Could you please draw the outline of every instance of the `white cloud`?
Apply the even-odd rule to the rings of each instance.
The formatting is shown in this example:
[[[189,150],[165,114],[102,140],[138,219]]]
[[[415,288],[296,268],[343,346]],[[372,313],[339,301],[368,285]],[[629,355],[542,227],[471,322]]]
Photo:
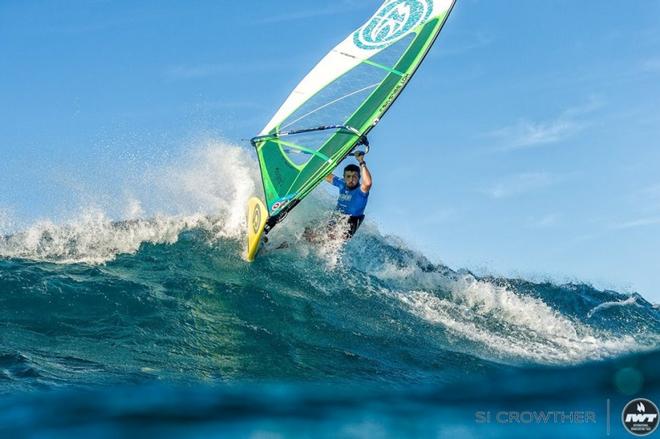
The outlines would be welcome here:
[[[615,225],[611,228],[621,230],[625,229],[629,229],[648,226],[660,225],[660,217],[652,217],[648,218],[642,218],[630,221]]]
[[[0,206],[0,239],[2,239],[2,235],[10,233],[13,229],[15,225],[13,218],[13,214],[12,210],[7,207]]]
[[[647,207],[652,209],[655,208],[660,208],[660,184],[653,184],[643,187],[636,191],[631,194],[631,201],[635,203],[638,206]]]
[[[506,178],[483,191],[487,195],[494,199],[502,199],[520,195],[542,189],[551,185],[559,181],[560,177],[553,174],[542,172],[531,172],[514,175]]]
[[[646,187],[642,189],[642,193],[651,197],[656,197],[660,196],[660,183],[656,184],[654,184]]]
[[[559,222],[561,218],[561,215],[557,213],[551,213],[538,218],[532,218],[529,225],[533,228],[538,229],[550,228],[556,226]]]
[[[489,132],[485,136],[496,139],[499,145],[496,149],[500,151],[509,151],[523,149],[561,142],[573,136],[585,128],[589,124],[583,120],[583,116],[590,114],[603,106],[603,102],[598,98],[593,97],[584,104],[566,109],[558,116],[552,120],[537,122],[522,119],[515,124],[503,127]]]
[[[649,73],[660,73],[660,58],[652,58],[645,60],[641,63],[641,67],[642,71]]]
[[[634,208],[638,215],[642,217],[652,217],[660,213],[660,184],[650,184],[650,185],[643,187],[631,192],[628,200]],[[631,172],[637,172],[634,168]]]
[[[497,149],[502,150],[513,150],[553,143],[561,141],[569,137],[580,130],[581,126],[573,122],[561,120],[537,123],[521,120],[517,124],[499,129],[490,133],[492,137],[500,139],[507,144]]]

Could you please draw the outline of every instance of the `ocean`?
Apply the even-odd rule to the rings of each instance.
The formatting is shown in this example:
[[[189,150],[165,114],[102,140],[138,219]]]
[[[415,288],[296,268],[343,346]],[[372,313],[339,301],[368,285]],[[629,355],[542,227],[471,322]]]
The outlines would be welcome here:
[[[383,235],[373,223],[366,222],[351,242],[312,246],[299,239],[305,215],[293,216],[277,231],[279,238],[251,265],[244,261],[243,204],[252,187],[232,191],[235,200],[216,215],[157,214],[114,221],[104,214],[92,213],[75,222],[40,221],[0,237],[0,433],[2,437],[64,438],[147,437],[197,438],[216,437],[440,437],[463,438],[492,437],[630,437],[622,422],[623,407],[640,396],[660,404],[660,310],[640,295],[599,289],[580,283],[562,284],[478,275],[432,261],[397,238]],[[289,242],[288,248],[276,249],[278,239]]]

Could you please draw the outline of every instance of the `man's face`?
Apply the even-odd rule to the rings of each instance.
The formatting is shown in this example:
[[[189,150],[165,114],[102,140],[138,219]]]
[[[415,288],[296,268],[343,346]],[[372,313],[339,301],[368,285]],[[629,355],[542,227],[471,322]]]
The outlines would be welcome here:
[[[345,171],[344,174],[344,180],[346,184],[346,185],[349,189],[353,189],[358,186],[359,182],[359,175],[357,172],[353,171]]]

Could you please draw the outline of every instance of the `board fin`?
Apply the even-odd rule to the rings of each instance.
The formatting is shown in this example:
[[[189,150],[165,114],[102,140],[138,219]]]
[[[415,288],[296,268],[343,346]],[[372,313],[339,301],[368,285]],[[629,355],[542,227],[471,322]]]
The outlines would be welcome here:
[[[267,210],[265,205],[258,197],[251,197],[248,202],[247,220],[248,234],[248,239],[247,258],[248,262],[253,262],[259,249],[264,231],[268,218]]]

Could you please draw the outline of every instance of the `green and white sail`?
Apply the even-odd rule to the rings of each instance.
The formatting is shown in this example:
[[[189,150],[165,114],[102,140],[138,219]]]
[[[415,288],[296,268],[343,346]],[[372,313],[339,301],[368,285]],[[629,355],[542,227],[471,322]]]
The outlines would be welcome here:
[[[365,24],[350,35],[322,59],[316,67],[302,80],[258,137],[252,141],[257,150],[261,171],[267,208],[270,217],[274,219],[271,226],[308,194],[344,159],[376,124],[400,94],[417,69],[439,34],[453,7],[455,0],[387,0]]]

